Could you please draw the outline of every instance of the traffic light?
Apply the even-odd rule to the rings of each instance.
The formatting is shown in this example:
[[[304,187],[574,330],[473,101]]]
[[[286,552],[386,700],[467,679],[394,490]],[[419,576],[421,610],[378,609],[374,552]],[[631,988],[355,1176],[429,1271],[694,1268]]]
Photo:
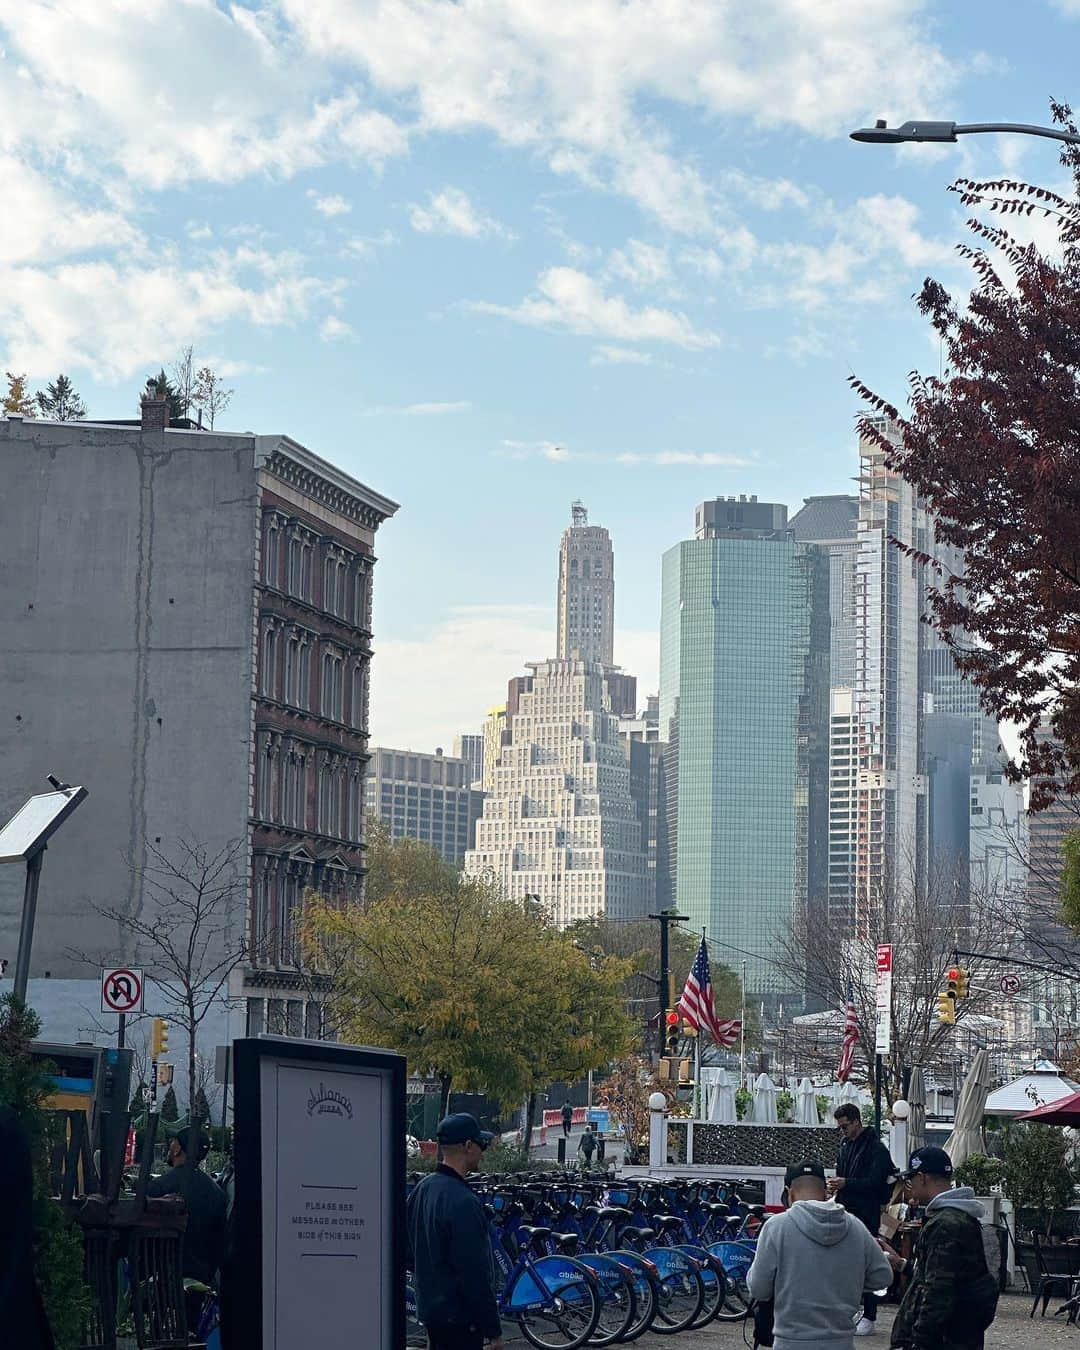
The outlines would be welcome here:
[[[152,1022],[151,1039],[151,1059],[156,1060],[162,1058],[168,1051],[169,1026],[166,1020],[162,1018],[154,1018]]]
[[[958,967],[949,972],[951,978],[955,976],[956,988],[956,998],[962,998],[967,997],[969,992],[969,983],[970,979],[969,972],[963,968]]]
[[[681,1020],[679,1014],[673,1010],[669,1010],[665,1016],[665,1054],[674,1055],[677,1051],[680,1034],[680,1024]]]
[[[955,1004],[955,994],[951,992],[940,992],[937,997],[937,1015],[939,1023],[943,1025],[954,1025],[956,1021]]]

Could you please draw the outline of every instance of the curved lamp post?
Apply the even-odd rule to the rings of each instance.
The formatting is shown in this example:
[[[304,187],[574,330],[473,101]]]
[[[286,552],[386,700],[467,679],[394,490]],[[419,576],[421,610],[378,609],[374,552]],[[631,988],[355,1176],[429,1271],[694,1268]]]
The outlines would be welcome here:
[[[955,143],[960,135],[988,133],[1007,133],[1028,135],[1059,140],[1071,144],[1080,144],[1080,135],[1056,128],[1014,123],[958,124],[954,122],[922,120],[905,122],[891,129],[883,119],[879,119],[873,127],[859,129],[850,133],[850,138],[860,142],[878,144],[895,144],[904,142]]]

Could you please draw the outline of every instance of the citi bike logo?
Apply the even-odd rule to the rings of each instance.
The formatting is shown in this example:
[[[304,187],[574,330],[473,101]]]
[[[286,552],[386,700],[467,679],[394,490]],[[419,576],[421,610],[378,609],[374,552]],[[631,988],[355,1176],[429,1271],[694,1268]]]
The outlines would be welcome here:
[[[326,1088],[321,1082],[317,1090],[313,1088],[308,1096],[307,1113],[311,1118],[315,1115],[334,1115],[345,1118],[351,1119],[353,1115],[353,1107],[350,1099],[342,1093]]]

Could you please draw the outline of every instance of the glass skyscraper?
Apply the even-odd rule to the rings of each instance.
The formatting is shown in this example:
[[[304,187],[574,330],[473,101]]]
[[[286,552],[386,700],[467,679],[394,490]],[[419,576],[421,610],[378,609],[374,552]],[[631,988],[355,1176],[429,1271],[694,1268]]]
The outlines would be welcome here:
[[[828,560],[822,550],[796,542],[786,525],[786,507],[748,499],[723,499],[697,508],[697,538],[677,544],[663,556],[661,634],[661,733],[678,730],[676,903],[694,928],[705,928],[721,959],[733,963],[747,959],[747,991],[766,998],[799,993],[768,956],[777,934],[788,929],[795,909],[806,901],[810,875],[824,872],[824,858],[814,863],[825,833],[808,820],[812,777],[825,771],[828,734]]]

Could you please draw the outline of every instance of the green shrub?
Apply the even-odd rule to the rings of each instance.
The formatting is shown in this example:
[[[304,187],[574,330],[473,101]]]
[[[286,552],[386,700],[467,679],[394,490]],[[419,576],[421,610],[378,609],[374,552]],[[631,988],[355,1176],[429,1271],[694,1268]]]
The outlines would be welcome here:
[[[1070,1143],[1060,1128],[1037,1124],[1011,1124],[1003,1130],[1004,1192],[1017,1208],[1036,1210],[1041,1228],[1045,1224],[1048,1233],[1054,1209],[1064,1209],[1073,1203],[1076,1184],[1076,1173],[1069,1161]]]
[[[29,1056],[29,1043],[40,1035],[40,1021],[36,1014],[11,993],[0,998],[0,1103],[14,1109],[28,1137],[34,1162],[34,1223],[36,1271],[57,1350],[72,1350],[80,1343],[83,1317],[89,1306],[89,1294],[83,1278],[83,1250],[81,1233],[51,1196],[47,1161],[56,1138],[55,1119],[42,1104],[51,1091],[51,1077]]]
[[[994,1187],[1002,1183],[1005,1172],[1005,1163],[1001,1160],[978,1153],[969,1156],[967,1160],[956,1169],[955,1180],[962,1185],[971,1186],[977,1195],[988,1196]]]

